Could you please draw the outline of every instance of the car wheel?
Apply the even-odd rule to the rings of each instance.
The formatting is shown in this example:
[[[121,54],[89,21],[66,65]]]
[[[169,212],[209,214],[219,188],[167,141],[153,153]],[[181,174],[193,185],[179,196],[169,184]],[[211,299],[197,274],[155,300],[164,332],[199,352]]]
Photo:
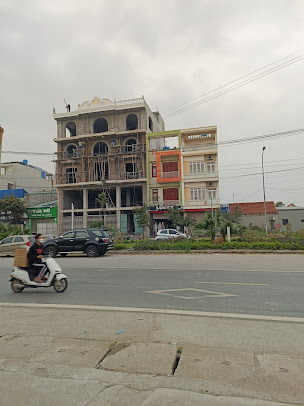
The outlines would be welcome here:
[[[67,253],[60,253],[60,256],[65,257],[69,254]]]
[[[57,253],[57,248],[54,246],[51,246],[47,247],[44,251],[45,255],[47,256],[56,257]]]
[[[86,249],[85,251],[88,257],[96,257],[98,255],[97,248],[97,247],[93,245],[89,245]]]

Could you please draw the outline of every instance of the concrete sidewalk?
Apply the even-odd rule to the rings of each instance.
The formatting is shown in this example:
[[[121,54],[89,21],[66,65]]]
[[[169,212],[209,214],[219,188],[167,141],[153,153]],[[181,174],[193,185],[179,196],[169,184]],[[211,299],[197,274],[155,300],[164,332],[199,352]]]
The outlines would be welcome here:
[[[78,405],[82,406],[113,405],[177,406],[216,405],[228,406],[237,405],[251,406],[298,405],[304,405],[304,319],[277,319],[220,317],[216,315],[207,317],[201,314],[181,312],[164,313],[160,310],[152,313],[138,310],[96,308],[67,306],[27,305],[2,305],[0,309],[1,324],[0,331],[0,405]]]

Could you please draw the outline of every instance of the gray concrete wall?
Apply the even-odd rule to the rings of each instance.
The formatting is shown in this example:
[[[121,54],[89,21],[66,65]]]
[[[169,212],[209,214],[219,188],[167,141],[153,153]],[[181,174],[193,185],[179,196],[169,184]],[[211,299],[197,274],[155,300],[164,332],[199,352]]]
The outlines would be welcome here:
[[[279,218],[279,223],[281,226],[281,230],[286,232],[289,227],[285,225],[283,225],[283,219],[289,220],[288,221],[289,226],[290,226],[292,231],[297,231],[303,229],[304,229],[304,207],[293,207],[289,208],[287,207],[279,208],[278,206]]]
[[[246,227],[256,226],[262,229],[266,228],[265,227],[265,219],[264,214],[252,214],[244,215],[245,214],[241,215],[241,224]],[[275,229],[276,224],[280,223],[279,222],[279,218],[278,214],[267,214],[267,220],[268,230],[270,231]],[[270,220],[270,218],[273,218],[274,216],[275,220]]]

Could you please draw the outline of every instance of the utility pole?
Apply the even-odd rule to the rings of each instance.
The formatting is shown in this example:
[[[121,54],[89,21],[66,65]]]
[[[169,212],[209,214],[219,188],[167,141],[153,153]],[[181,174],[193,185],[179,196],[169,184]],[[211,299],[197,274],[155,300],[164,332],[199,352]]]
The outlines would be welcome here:
[[[71,229],[74,230],[74,203],[72,203],[71,206]]]
[[[267,147],[263,147],[262,154],[262,168],[263,182],[263,186],[264,204],[264,210],[265,226],[265,230],[267,236],[268,234],[267,220],[266,205],[266,200],[265,183],[264,166],[264,152],[266,148]]]

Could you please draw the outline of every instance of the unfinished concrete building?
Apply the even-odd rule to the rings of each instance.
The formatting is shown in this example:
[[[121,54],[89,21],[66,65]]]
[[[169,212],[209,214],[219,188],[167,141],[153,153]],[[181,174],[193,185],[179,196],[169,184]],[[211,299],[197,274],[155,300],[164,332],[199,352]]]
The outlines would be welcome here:
[[[53,110],[53,116],[57,123],[57,157],[56,186],[58,190],[58,219],[59,233],[70,230],[72,225],[72,209],[75,228],[87,228],[92,222],[101,221],[106,225],[119,227],[122,232],[141,232],[134,218],[134,207],[141,206],[147,202],[146,175],[146,133],[164,130],[164,123],[159,113],[151,111],[144,98],[116,101],[96,98],[92,100],[82,103],[76,111],[68,111],[64,113],[57,113]]]

